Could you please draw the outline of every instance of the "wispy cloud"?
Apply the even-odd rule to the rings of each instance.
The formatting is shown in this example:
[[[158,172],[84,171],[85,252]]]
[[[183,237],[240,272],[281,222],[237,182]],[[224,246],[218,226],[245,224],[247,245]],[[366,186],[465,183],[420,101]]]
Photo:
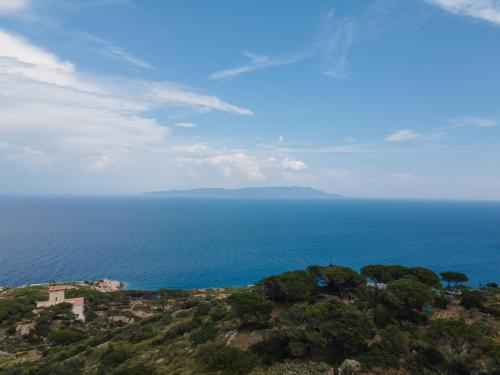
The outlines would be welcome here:
[[[445,10],[454,14],[476,18],[498,25],[500,25],[500,1],[496,0],[425,0],[427,3],[435,5]]]
[[[490,118],[472,117],[459,117],[448,120],[451,124],[450,128],[469,127],[474,127],[481,128],[490,127],[494,127],[498,125],[498,121],[494,119]]]
[[[410,129],[403,129],[396,131],[393,133],[384,138],[386,142],[400,142],[412,140],[417,139],[421,137],[421,135],[414,130]]]
[[[91,74],[80,72],[72,62],[62,59],[46,50],[34,45],[24,38],[7,31],[0,29],[0,138],[5,143],[22,145],[17,148],[1,149],[4,154],[27,158],[42,157],[28,150],[40,150],[57,163],[71,160],[82,165],[88,172],[98,172],[111,168],[132,153],[137,155],[164,144],[169,132],[167,127],[149,114],[156,109],[182,108],[199,112],[218,111],[241,115],[252,115],[250,110],[226,102],[215,96],[208,95],[180,85],[166,82],[135,80]]]
[[[351,20],[347,18],[337,19],[333,10],[324,15],[322,30],[318,42],[318,50],[322,52],[326,66],[324,73],[329,76],[338,79],[345,78],[346,73],[348,53],[350,49],[354,39],[356,28],[356,24]]]
[[[178,122],[180,123],[175,123],[174,126],[182,128],[192,128],[197,127],[197,124],[189,122]]]
[[[125,51],[121,48],[108,41],[102,39],[92,34],[84,32],[77,32],[76,35],[85,41],[97,46],[99,51],[104,55],[111,58],[122,61],[136,68],[143,69],[155,69],[152,65],[146,61],[131,54]]]
[[[213,80],[230,79],[238,76],[242,74],[273,67],[293,64],[301,61],[308,57],[308,55],[304,54],[276,56],[269,56],[251,53],[251,52],[246,51],[242,53],[251,61],[246,64],[233,68],[226,69],[218,71],[210,75],[209,79]]]
[[[22,10],[26,8],[28,4],[28,0],[0,0],[0,14],[4,14],[8,13],[15,12]]]
[[[209,79],[213,80],[230,79],[248,73],[269,68],[294,64],[315,57],[319,57],[323,59],[325,66],[324,73],[329,76],[337,79],[344,78],[347,65],[348,52],[353,42],[356,29],[356,25],[352,20],[345,18],[336,18],[334,10],[324,14],[321,23],[319,34],[315,41],[309,46],[301,51],[293,54],[266,55],[253,53],[246,51],[242,53],[249,59],[248,63],[232,68],[220,70],[210,75]]]

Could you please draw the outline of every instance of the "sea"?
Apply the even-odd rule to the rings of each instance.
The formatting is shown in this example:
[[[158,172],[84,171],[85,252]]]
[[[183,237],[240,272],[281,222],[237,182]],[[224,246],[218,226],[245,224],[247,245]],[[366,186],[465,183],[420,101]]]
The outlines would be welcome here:
[[[0,196],[0,284],[13,286],[54,281],[91,280],[106,278],[121,280],[130,289],[183,288],[219,287],[253,284],[264,276],[302,268],[312,264],[337,264],[359,269],[362,265],[380,263],[427,267],[437,272],[448,270],[463,272],[468,275],[472,286],[490,282],[500,282],[500,202],[345,199],[320,200],[220,199],[152,197],[148,196],[112,197]]]

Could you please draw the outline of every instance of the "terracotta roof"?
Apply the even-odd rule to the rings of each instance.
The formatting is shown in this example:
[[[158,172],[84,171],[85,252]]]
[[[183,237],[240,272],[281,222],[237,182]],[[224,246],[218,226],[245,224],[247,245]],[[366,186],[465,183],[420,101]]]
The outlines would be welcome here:
[[[79,298],[75,298],[65,299],[64,302],[72,304],[75,306],[83,306],[84,304],[84,298],[82,297],[77,297]]]
[[[51,285],[53,286],[49,286],[49,291],[54,291],[63,290],[65,289],[65,285]]]

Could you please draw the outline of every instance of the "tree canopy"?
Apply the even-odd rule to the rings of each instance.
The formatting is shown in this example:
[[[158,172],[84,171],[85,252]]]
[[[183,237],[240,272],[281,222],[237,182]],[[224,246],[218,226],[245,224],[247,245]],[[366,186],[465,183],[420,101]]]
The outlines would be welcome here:
[[[468,276],[464,274],[459,272],[449,271],[445,271],[440,273],[441,278],[446,282],[447,282],[447,287],[450,288],[450,284],[454,282],[454,287],[456,287],[458,283],[461,283],[469,281],[469,280]]]

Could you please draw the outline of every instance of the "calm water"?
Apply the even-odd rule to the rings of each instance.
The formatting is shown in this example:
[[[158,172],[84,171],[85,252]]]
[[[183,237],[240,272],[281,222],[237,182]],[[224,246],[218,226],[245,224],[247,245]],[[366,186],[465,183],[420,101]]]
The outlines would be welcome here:
[[[474,286],[479,282],[500,281],[500,203],[360,200],[315,201],[223,200],[138,197],[111,198],[0,197],[0,284],[15,285],[56,280],[95,279],[106,277],[125,281],[130,288],[149,288],[166,287],[185,288],[251,284],[263,276],[313,264],[336,263],[358,268],[362,265],[376,262],[422,265],[438,271],[451,269],[468,273]]]

